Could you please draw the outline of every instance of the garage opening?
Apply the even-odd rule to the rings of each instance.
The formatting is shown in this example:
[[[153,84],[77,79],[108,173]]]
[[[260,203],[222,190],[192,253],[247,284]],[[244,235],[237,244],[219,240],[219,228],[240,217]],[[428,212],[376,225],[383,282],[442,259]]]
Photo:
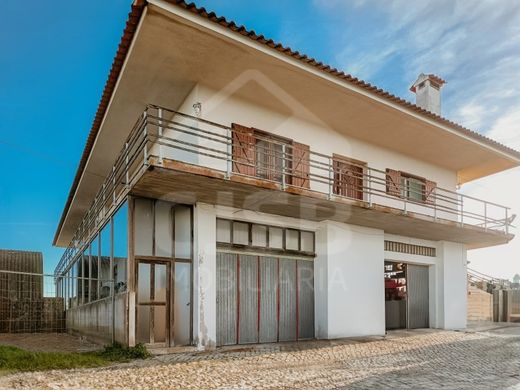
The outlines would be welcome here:
[[[402,262],[393,262],[385,261],[385,307],[386,329],[402,329],[429,328],[429,267],[420,265],[410,264]]]
[[[217,346],[225,345],[304,340],[314,338],[314,233],[225,220],[218,220],[217,233],[218,248],[217,257]],[[279,248],[271,248],[273,244]],[[259,243],[266,246],[258,247]]]

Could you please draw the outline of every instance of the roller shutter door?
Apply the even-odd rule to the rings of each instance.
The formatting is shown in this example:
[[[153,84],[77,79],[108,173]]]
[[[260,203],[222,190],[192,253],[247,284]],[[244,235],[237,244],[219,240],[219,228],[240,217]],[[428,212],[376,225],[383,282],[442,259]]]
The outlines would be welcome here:
[[[408,315],[408,329],[423,328],[429,328],[429,269],[427,266],[423,266],[408,264],[407,270],[408,301],[407,305]]]
[[[259,343],[310,339],[314,338],[314,298],[313,261],[309,260],[218,252],[217,257],[217,345]]]

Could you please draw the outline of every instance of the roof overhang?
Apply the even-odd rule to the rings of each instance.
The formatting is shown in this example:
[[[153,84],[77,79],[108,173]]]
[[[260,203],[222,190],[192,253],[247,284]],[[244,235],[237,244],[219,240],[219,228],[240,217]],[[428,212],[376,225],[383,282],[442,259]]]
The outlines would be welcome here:
[[[147,5],[142,1],[133,6],[131,31],[123,36],[124,48],[119,50],[102,101],[53,243],[59,246],[67,246],[122,147],[134,123],[147,104],[151,103],[176,109],[195,85],[201,83],[218,91],[232,89],[235,95],[278,112],[329,127],[338,132],[456,172],[461,184],[520,165],[520,154],[491,140],[439,117],[367,84],[268,41],[202,10],[177,1],[150,0]]]

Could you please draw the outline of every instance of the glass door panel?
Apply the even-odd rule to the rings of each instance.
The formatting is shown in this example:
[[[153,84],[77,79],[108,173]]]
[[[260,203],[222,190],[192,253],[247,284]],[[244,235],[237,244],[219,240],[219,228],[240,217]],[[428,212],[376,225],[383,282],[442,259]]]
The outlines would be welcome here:
[[[174,327],[173,331],[174,335],[174,345],[190,345],[191,323],[191,263],[177,262],[175,264],[175,277],[174,300]]]
[[[169,263],[150,261],[138,261],[137,284],[138,288],[137,293],[137,308],[136,319],[137,330],[136,334],[137,338],[137,342],[148,344],[162,344],[167,345],[168,323],[169,319],[168,317],[169,299],[168,299],[170,266]]]

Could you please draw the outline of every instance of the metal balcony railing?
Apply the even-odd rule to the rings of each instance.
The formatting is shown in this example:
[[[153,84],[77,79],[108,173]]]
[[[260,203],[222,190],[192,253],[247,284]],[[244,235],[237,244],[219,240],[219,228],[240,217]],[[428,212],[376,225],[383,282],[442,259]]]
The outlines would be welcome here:
[[[155,105],[149,105],[136,122],[105,181],[75,234],[70,246],[64,254],[56,270],[63,270],[94,234],[101,229],[107,219],[119,206],[150,164],[162,165],[166,159],[205,167],[223,173],[226,178],[236,175],[249,176],[277,183],[282,191],[291,186],[312,193],[324,194],[330,198],[343,198],[357,200],[367,207],[380,206],[398,209],[405,213],[413,213],[429,216],[436,220],[440,219],[500,232],[509,233],[514,217],[510,215],[510,209],[506,207],[435,186],[430,188],[418,179],[403,179],[396,183],[386,170],[382,170],[307,149],[300,150],[290,142],[278,137],[260,133],[249,134],[245,137],[232,127]]]

